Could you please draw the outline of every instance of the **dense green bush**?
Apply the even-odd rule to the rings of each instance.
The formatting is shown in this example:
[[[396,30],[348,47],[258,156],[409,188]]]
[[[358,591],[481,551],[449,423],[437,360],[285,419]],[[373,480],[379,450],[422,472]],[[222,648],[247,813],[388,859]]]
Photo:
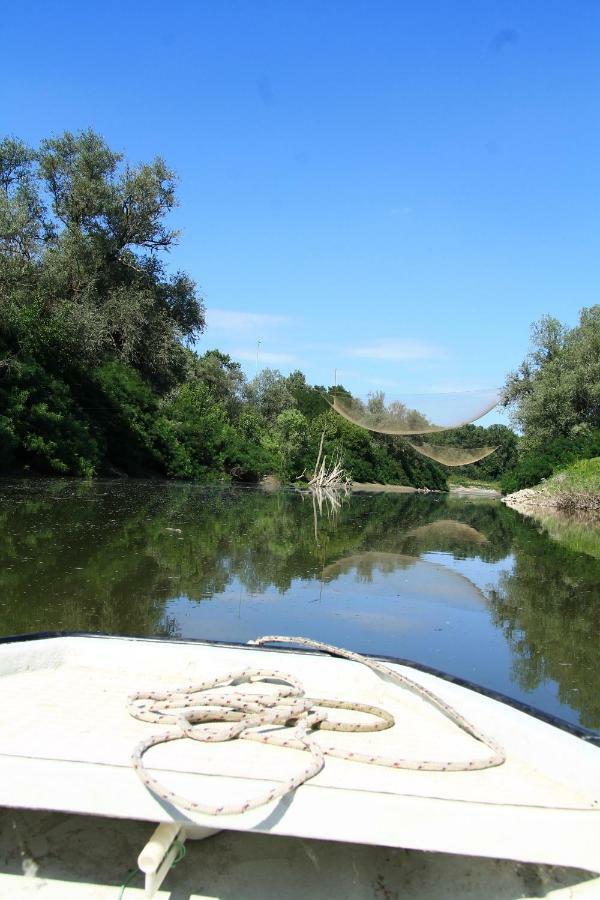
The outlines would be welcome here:
[[[504,493],[510,493],[525,488],[532,487],[561,469],[581,459],[589,459],[600,455],[600,429],[582,430],[571,437],[560,437],[547,441],[544,446],[523,450],[515,467],[501,478],[501,488]]]
[[[310,424],[311,459],[315,459],[321,434],[325,432],[324,451],[329,460],[340,458],[344,468],[354,481],[369,483],[386,483],[442,490],[446,490],[446,475],[438,465],[416,453],[402,440],[371,433],[345,420],[329,408],[327,412],[321,413]]]
[[[100,458],[100,451],[90,423],[67,383],[48,372],[33,359],[14,361],[0,370],[0,451],[3,470],[21,469],[46,474],[89,476],[94,474]]]

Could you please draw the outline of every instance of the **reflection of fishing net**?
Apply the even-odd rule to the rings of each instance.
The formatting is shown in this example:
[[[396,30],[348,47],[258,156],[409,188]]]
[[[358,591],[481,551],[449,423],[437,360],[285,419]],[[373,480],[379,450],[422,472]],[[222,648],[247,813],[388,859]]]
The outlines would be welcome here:
[[[499,399],[499,393],[495,390],[407,396],[386,405],[383,392],[371,393],[366,402],[346,394],[334,394],[332,402],[333,408],[342,416],[360,427],[380,433],[392,435],[412,435],[438,432],[456,428],[476,421],[496,406]]]
[[[499,393],[496,389],[460,393],[432,394],[408,397],[386,404],[383,392],[371,393],[365,402],[346,393],[336,393],[330,401],[333,409],[350,422],[360,427],[379,433],[398,436],[414,436],[451,430],[476,421],[496,406],[499,400]],[[496,447],[481,447],[471,448],[406,441],[417,452],[446,466],[460,466],[470,464],[483,459],[495,451]]]
[[[365,583],[371,584],[370,595],[374,599],[382,588],[385,596],[389,598],[390,592],[389,578],[398,575],[393,595],[425,602],[434,602],[462,609],[484,609],[487,603],[485,595],[470,579],[439,564],[404,554],[380,551],[365,551],[339,559],[322,570],[322,580],[325,584],[344,578],[342,589],[345,596],[350,596]]]
[[[415,451],[444,465],[449,466],[461,466],[477,462],[492,454],[497,448],[494,446],[487,446],[475,448],[468,448],[445,445],[435,445],[425,442],[417,443],[410,441],[406,441]]]
[[[427,544],[432,549],[441,549],[441,545],[452,545],[465,543],[484,544],[488,543],[488,539],[476,529],[459,521],[446,519],[440,519],[425,525],[417,527],[407,532],[407,537],[414,539],[420,544]]]

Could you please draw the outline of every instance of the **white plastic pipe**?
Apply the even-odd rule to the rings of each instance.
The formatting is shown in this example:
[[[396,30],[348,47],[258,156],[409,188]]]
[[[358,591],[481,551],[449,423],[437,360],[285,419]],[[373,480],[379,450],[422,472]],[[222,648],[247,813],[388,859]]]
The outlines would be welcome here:
[[[155,873],[158,869],[172,843],[177,837],[183,826],[175,823],[162,823],[157,827],[152,836],[139,855],[138,860],[138,865],[140,870],[147,874]]]

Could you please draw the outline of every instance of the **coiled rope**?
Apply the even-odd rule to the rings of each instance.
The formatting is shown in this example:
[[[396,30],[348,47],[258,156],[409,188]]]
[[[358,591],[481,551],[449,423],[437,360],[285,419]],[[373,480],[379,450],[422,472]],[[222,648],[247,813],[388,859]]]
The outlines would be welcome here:
[[[249,642],[254,645],[281,643],[300,645],[360,663],[401,687],[410,689],[436,708],[461,729],[488,748],[492,753],[486,758],[454,761],[417,760],[351,751],[317,743],[311,736],[312,731],[376,732],[394,726],[394,717],[385,710],[362,703],[306,697],[301,682],[290,674],[278,671],[248,668],[167,691],[141,691],[128,696],[127,707],[131,715],[140,720],[160,724],[175,724],[176,728],[161,732],[142,740],[133,750],[132,765],[145,786],[163,800],[188,810],[209,815],[236,815],[268,803],[291,792],[321,771],[325,763],[325,756],[400,769],[435,771],[460,771],[479,770],[501,765],[505,760],[504,751],[494,739],[486,735],[450,705],[425,687],[378,661],[347,650],[301,637],[265,636]],[[160,744],[187,738],[202,742],[221,742],[239,738],[307,752],[310,756],[310,762],[283,783],[254,798],[241,802],[218,805],[189,799],[165,788],[144,766],[143,755],[151,748]],[[375,721],[343,722],[329,719],[326,709],[350,710],[371,716]],[[270,684],[267,693],[217,689],[258,683]],[[281,730],[264,732],[255,730],[267,725],[292,726]]]

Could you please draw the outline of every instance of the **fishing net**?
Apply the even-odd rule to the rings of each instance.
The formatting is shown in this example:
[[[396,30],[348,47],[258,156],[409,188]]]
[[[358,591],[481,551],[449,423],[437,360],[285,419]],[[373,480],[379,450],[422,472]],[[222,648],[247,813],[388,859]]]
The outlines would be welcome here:
[[[345,596],[351,597],[362,594],[364,584],[371,584],[369,592],[372,599],[382,595],[389,598],[391,585],[389,579],[396,577],[396,586],[393,591],[394,595],[426,603],[437,603],[462,609],[480,609],[488,604],[485,595],[469,578],[431,561],[399,553],[380,551],[363,551],[335,561],[322,570],[321,579],[326,585],[343,578],[342,590]]]
[[[365,402],[346,393],[335,393],[329,401],[336,412],[355,425],[382,434],[405,437],[436,433],[455,429],[475,421],[493,409],[499,401],[499,392],[494,389],[440,394],[409,395],[386,404],[384,392],[376,392],[369,395]],[[416,452],[448,467],[462,466],[480,461],[495,451],[495,446],[476,447],[472,448],[433,444],[418,440],[407,442]]]
[[[439,394],[407,395],[386,405],[384,392],[376,392],[369,395],[366,401],[341,393],[334,394],[331,403],[335,411],[355,425],[384,434],[404,436],[439,432],[456,428],[472,423],[493,409],[499,401],[499,392],[495,390],[476,391]]]
[[[416,452],[444,465],[452,467],[470,464],[480,461],[493,453],[498,448],[495,446],[489,446],[470,448],[445,445],[434,445],[430,443],[424,442],[417,443],[413,441],[406,441]]]
[[[414,539],[420,544],[425,544],[434,549],[440,549],[440,545],[448,545],[468,543],[481,544],[488,543],[488,538],[476,529],[459,521],[447,519],[440,519],[426,525],[419,526],[407,532],[407,537]]]

